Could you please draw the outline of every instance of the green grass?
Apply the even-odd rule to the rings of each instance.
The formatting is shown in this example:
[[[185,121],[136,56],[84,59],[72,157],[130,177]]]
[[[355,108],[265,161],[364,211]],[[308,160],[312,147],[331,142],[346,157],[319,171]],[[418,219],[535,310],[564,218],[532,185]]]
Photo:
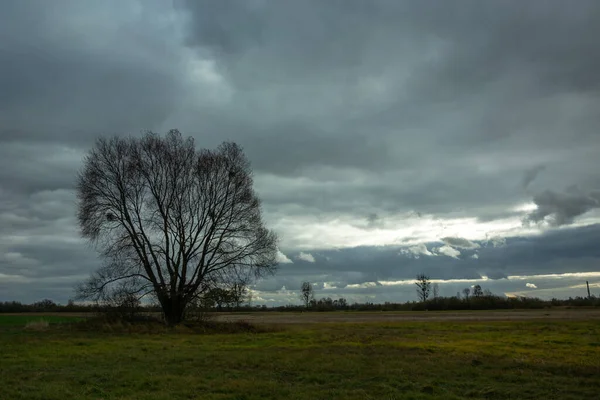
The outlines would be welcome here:
[[[425,322],[350,324],[315,324],[308,327],[291,327],[275,332],[255,334],[218,334],[204,335],[182,332],[143,334],[104,334],[59,328],[44,332],[29,332],[13,326],[0,329],[0,399],[287,399],[587,399],[598,398],[600,391],[600,326],[597,321],[519,322]]]
[[[42,320],[46,321],[51,324],[71,322],[82,320],[82,318],[66,316],[44,315],[45,316],[33,315],[14,315],[7,314],[3,315],[0,315],[0,327],[15,326],[24,326],[30,322],[34,322]]]

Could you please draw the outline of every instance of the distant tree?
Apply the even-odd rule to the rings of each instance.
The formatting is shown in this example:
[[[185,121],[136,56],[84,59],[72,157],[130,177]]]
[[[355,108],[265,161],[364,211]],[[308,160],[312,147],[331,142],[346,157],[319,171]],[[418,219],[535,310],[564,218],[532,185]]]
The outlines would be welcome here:
[[[33,307],[38,311],[53,311],[56,307],[57,309],[57,304],[53,301],[49,299],[44,299],[33,304]]]
[[[476,297],[481,297],[483,296],[483,292],[481,286],[478,284],[473,287],[473,296]]]
[[[244,302],[248,294],[248,289],[247,285],[243,282],[235,282],[230,290],[230,294],[231,300],[236,308],[240,308]]]
[[[73,299],[68,299],[68,301],[66,307],[67,309],[71,309],[75,308],[75,303]]]
[[[494,296],[493,292],[489,289],[485,289],[483,292],[483,296],[487,297],[491,297]]]
[[[217,304],[211,290],[205,292],[202,296],[198,296],[193,299],[190,303],[191,308],[195,310],[200,309],[207,310],[216,307]]]
[[[307,309],[310,307],[312,301],[314,301],[314,290],[312,284],[309,282],[303,282],[301,286],[301,291],[300,296],[304,304]]]
[[[456,298],[459,299],[461,299],[461,293],[459,290],[456,294]]]
[[[316,306],[317,310],[322,311],[332,310],[335,308],[334,301],[334,300],[329,297],[325,297],[327,298],[323,298],[319,299],[316,303]]]
[[[211,304],[216,305],[218,310],[222,310],[224,306],[229,306],[233,303],[233,299],[232,292],[226,289],[218,287],[214,287],[207,291],[203,296],[205,304]]]
[[[424,302],[428,300],[431,289],[431,284],[429,276],[423,274],[419,274],[416,278],[415,284],[417,287],[417,294],[420,302]]]
[[[251,166],[240,146],[234,143],[223,143],[215,150],[196,150],[193,138],[184,139],[177,130],[172,130],[164,137],[149,132],[138,138],[124,137],[100,138],[86,157],[77,181],[78,217],[82,235],[94,244],[106,263],[77,289],[78,298],[95,300],[112,291],[128,291],[139,296],[153,294],[160,303],[167,325],[175,325],[182,321],[187,304],[211,288],[231,284],[239,276],[256,278],[276,271],[277,236],[265,227],[262,217],[260,202],[254,190]]]
[[[439,297],[439,287],[438,283],[434,283],[433,286],[433,298],[436,299]]]
[[[120,315],[125,318],[131,320],[135,319],[137,315],[141,310],[141,302],[138,296],[132,293],[126,291],[114,293],[112,301],[113,301],[113,305]]]
[[[464,297],[468,302],[470,295],[471,291],[470,288],[466,287],[468,288],[464,288],[462,292],[463,292]]]

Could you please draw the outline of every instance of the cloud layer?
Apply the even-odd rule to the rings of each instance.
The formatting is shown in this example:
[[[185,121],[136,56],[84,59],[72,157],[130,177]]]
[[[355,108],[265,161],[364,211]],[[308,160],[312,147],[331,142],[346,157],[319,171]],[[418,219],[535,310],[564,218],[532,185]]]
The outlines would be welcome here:
[[[597,271],[598,252],[590,244],[600,222],[599,132],[600,2],[580,0],[575,8],[560,0],[487,2],[470,0],[446,2],[331,0],[173,1],[57,0],[50,3],[28,0],[0,3],[0,239],[0,297],[34,300],[49,296],[65,302],[74,283],[98,265],[94,252],[79,239],[74,213],[74,179],[84,153],[99,134],[135,134],[144,128],[163,132],[173,127],[195,137],[200,147],[212,147],[224,140],[235,140],[244,146],[253,164],[266,219],[281,234],[280,275],[257,286],[275,300],[284,285],[287,293],[305,279],[329,289],[349,286],[382,300],[387,287],[366,283],[409,278],[424,270],[440,279],[474,279]],[[545,290],[537,280],[499,287],[499,291]],[[549,245],[561,237],[560,252]],[[397,298],[414,299],[412,289]]]

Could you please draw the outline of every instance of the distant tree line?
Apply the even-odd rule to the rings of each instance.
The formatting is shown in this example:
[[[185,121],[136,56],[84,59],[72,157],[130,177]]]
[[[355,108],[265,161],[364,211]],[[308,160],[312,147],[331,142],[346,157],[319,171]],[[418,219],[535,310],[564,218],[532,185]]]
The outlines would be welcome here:
[[[528,297],[503,297],[494,295],[488,296],[484,295],[480,297],[471,297],[467,298],[454,296],[432,298],[423,303],[415,301],[402,303],[387,302],[383,303],[359,302],[350,303],[344,298],[333,299],[329,297],[314,299],[309,303],[309,307],[293,304],[269,307],[265,305],[252,305],[247,302],[238,306],[235,302],[222,302],[219,309],[219,303],[199,303],[198,308],[207,312],[232,311],[254,312],[259,311],[290,311],[294,312],[311,311],[405,311],[482,310],[507,309],[537,309],[555,307],[600,307],[600,298],[593,295],[589,297],[571,297],[564,299],[543,300],[538,298]],[[48,299],[30,304],[13,301],[0,302],[0,313],[55,312],[71,312],[84,313],[105,312],[109,310],[134,310],[138,312],[161,312],[161,307],[152,304],[126,303],[119,306],[104,303],[84,304],[74,303],[58,304]]]
[[[99,301],[84,303],[77,303],[69,299],[66,305],[59,304],[50,299],[46,299],[29,304],[13,301],[0,302],[0,313],[50,312],[104,313],[118,315],[131,318],[135,315],[146,313],[155,313],[163,311],[161,307],[157,302],[142,303],[139,297],[131,293],[123,292],[114,292],[109,296],[105,296]],[[232,311],[248,308],[251,301],[251,297],[246,284],[237,283],[228,288],[222,287],[214,287],[194,299],[188,306],[188,310],[194,310],[199,309],[215,311]]]
[[[464,289],[450,297],[440,297],[437,283],[432,283],[428,276],[421,274],[415,280],[418,301],[399,303],[386,302],[382,303],[351,303],[343,297],[338,298],[324,297],[316,300],[314,288],[310,282],[302,282],[299,295],[302,305],[292,304],[281,306],[252,305],[251,292],[245,284],[240,283],[227,287],[214,287],[198,296],[188,305],[186,312],[191,315],[205,312],[238,311],[250,312],[257,311],[391,311],[421,311],[519,309],[537,309],[555,307],[600,307],[600,297],[594,296],[546,300],[533,297],[507,297],[495,295],[488,289],[484,289],[479,285]],[[161,307],[157,302],[142,304],[136,296],[127,293],[107,298],[100,302],[82,304],[69,300],[66,305],[58,304],[48,298],[31,304],[25,304],[14,301],[0,302],[0,313],[51,312],[107,313],[131,318],[135,315],[161,312]]]

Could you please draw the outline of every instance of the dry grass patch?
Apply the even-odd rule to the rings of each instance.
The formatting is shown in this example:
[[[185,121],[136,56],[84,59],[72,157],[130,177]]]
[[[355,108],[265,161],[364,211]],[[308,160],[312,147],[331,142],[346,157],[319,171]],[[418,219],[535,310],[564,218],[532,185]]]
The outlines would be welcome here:
[[[43,319],[39,319],[41,320],[30,321],[25,324],[25,328],[26,330],[35,331],[47,331],[50,325],[48,321]]]

